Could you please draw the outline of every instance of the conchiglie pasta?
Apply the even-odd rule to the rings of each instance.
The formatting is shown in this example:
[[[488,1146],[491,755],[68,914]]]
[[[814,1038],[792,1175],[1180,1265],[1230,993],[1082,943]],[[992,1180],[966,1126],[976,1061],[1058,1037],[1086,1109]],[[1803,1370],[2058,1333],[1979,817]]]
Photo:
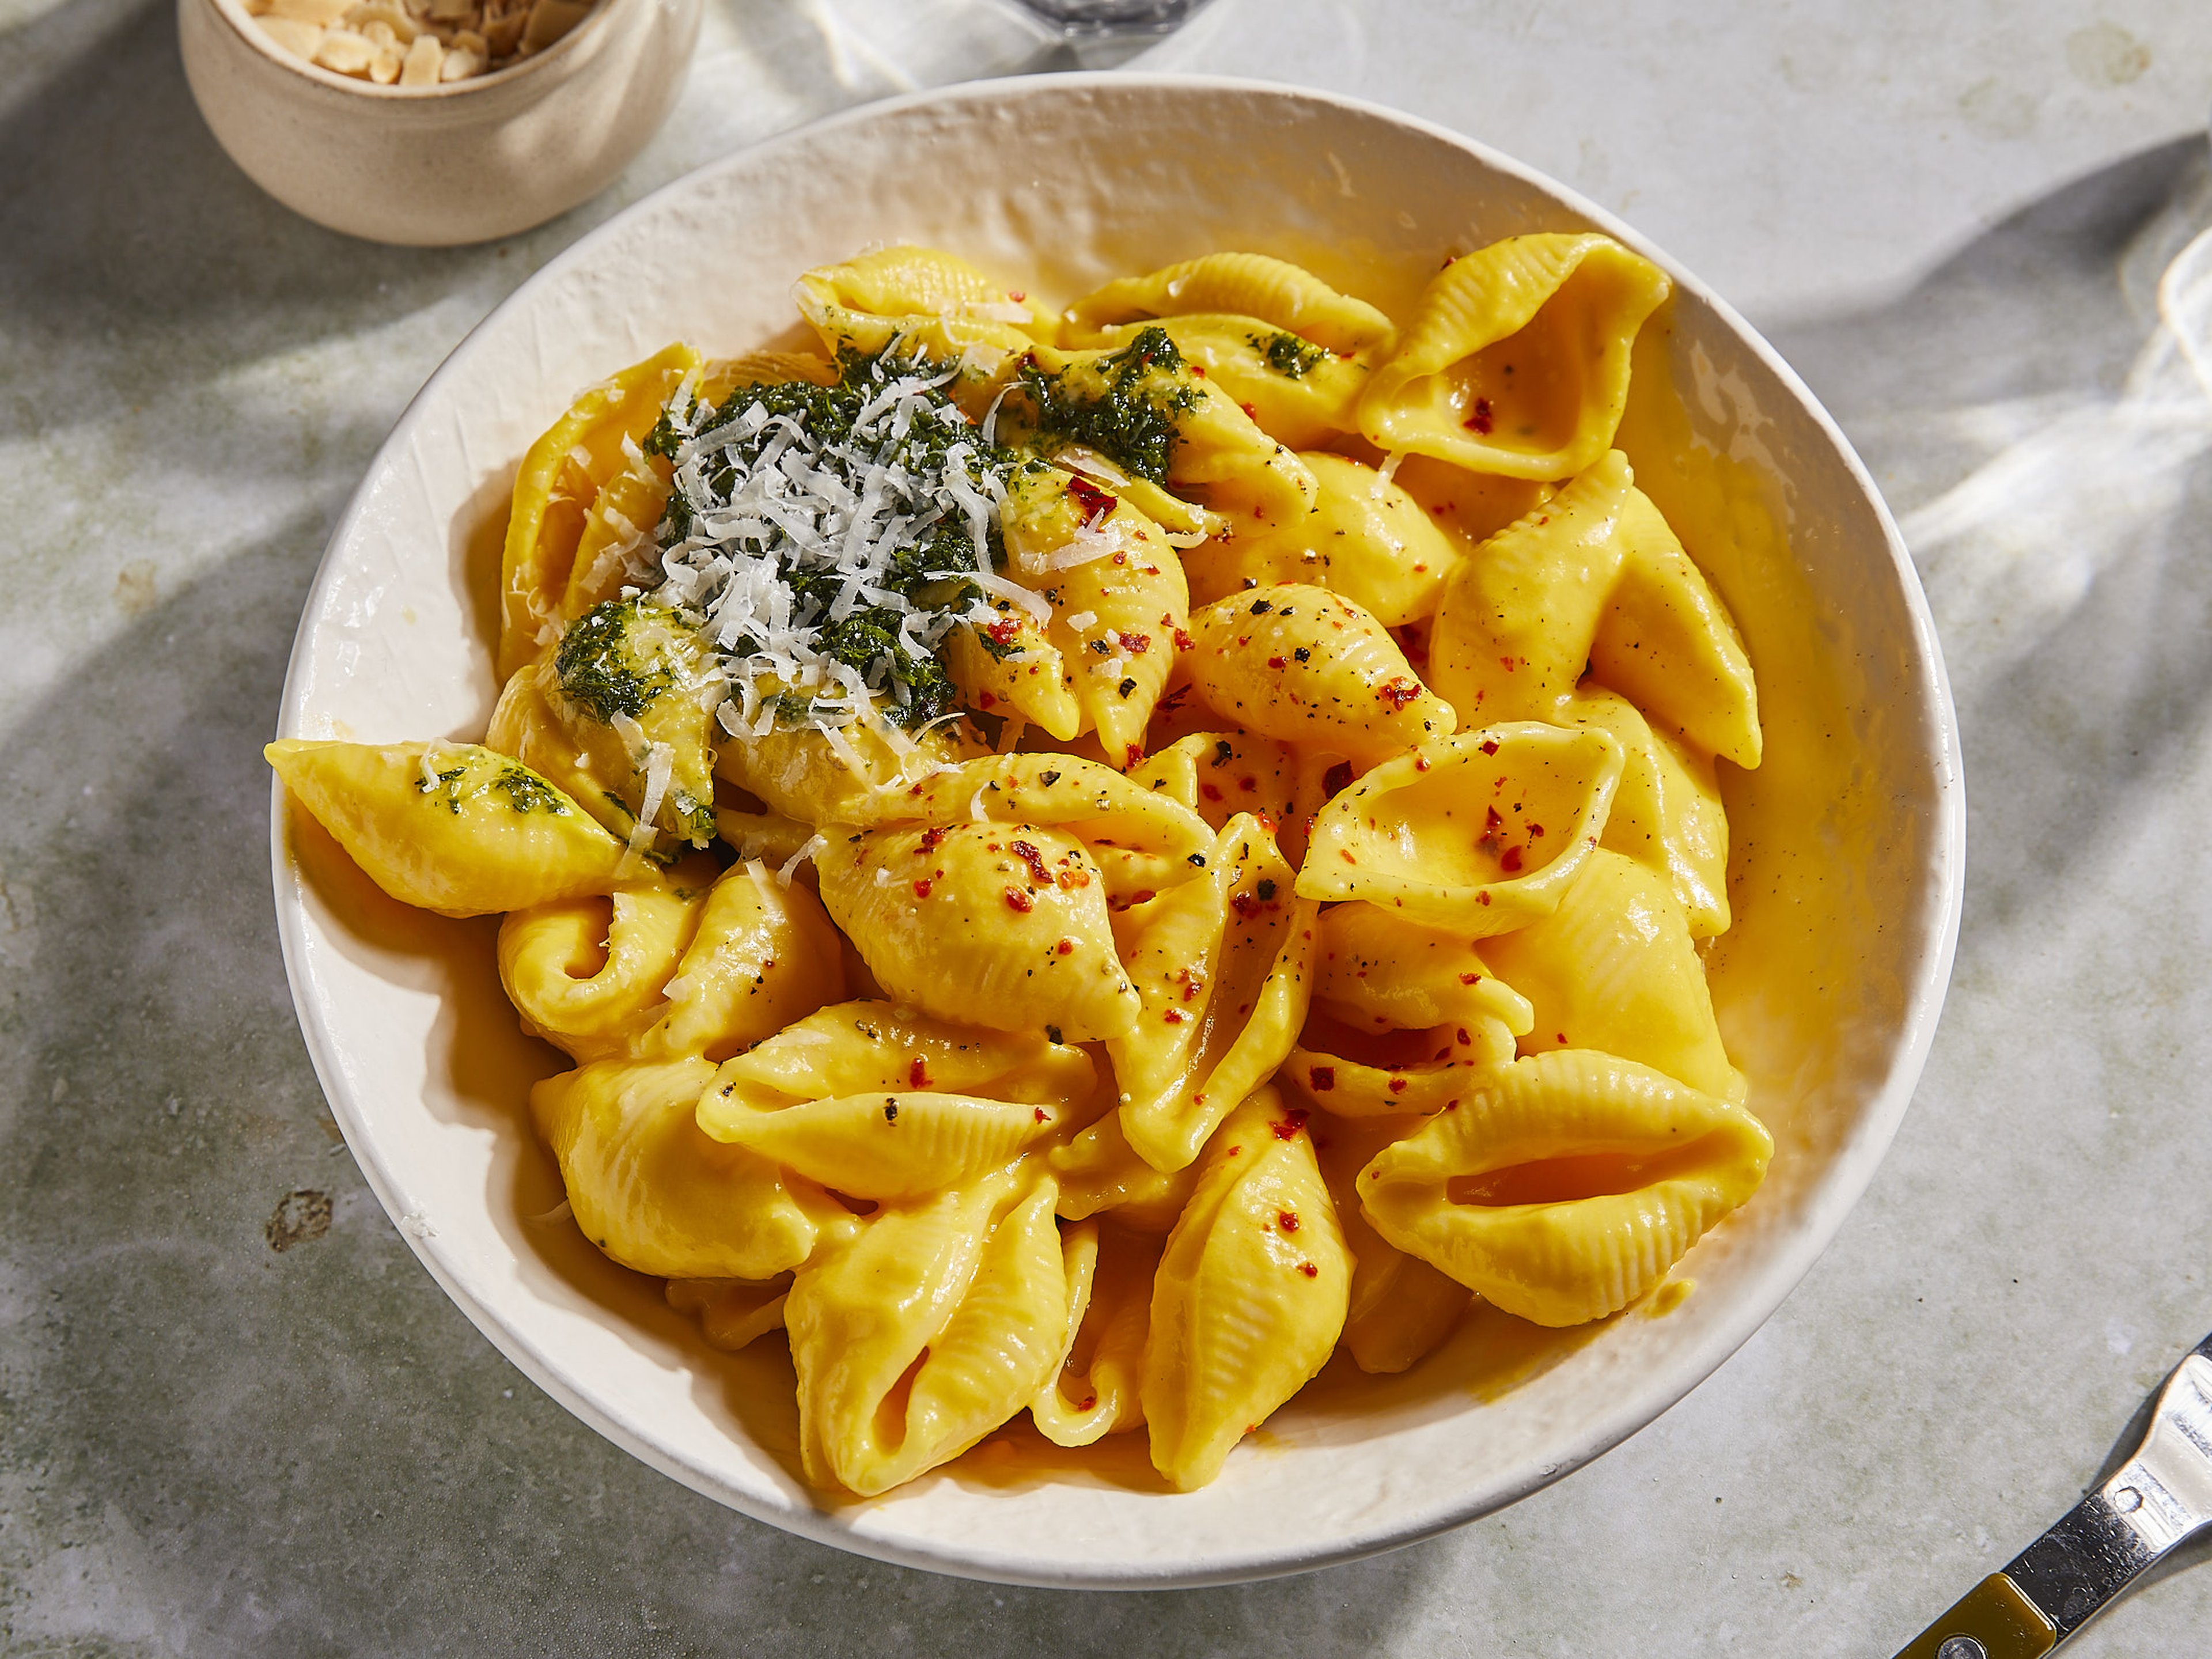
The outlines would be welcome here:
[[[886,1491],[956,1455],[1032,1402],[1066,1353],[1067,1282],[1050,1182],[1008,1170],[908,1208],[887,1208],[868,1220],[854,1239],[799,1271],[783,1312],[799,1381],[802,1462],[810,1481],[869,1496]]]
[[[630,452],[658,422],[663,406],[700,365],[696,352],[678,343],[586,390],[523,457],[514,488],[502,556],[501,629],[496,667],[502,681],[538,657],[558,621],[587,513],[602,489],[626,464]]]
[[[823,1232],[847,1224],[847,1213],[817,1188],[743,1147],[717,1144],[702,1132],[696,1120],[696,1103],[715,1073],[711,1061],[685,1058],[672,1060],[603,1060],[536,1085],[530,1096],[534,1121],[559,1161],[577,1225],[603,1252],[636,1271],[672,1277],[765,1279],[806,1261]]]
[[[1358,410],[1364,435],[1385,450],[1410,450],[1479,471],[1537,480],[1566,477],[1589,466],[1608,448],[1626,404],[1632,343],[1644,320],[1669,293],[1666,275],[1607,237],[1591,233],[1543,233],[1510,238],[1454,261],[1431,281],[1396,354],[1372,376]]]
[[[945,1018],[968,1018],[1003,1030],[1060,1028],[1075,1042],[1124,1036],[1135,1026],[1142,1007],[1116,952],[1102,877],[1083,844],[1059,830],[1035,826],[970,823],[945,829],[904,828],[837,836],[817,858],[823,903],[888,993]]]
[[[1474,938],[1509,932],[1555,909],[1601,836],[1623,764],[1620,747],[1607,732],[1520,721],[1464,734],[1379,765],[1328,805],[1317,819],[1297,886],[1302,896],[1322,901],[1359,899],[1425,927],[1456,930]]]
[[[715,882],[699,911],[690,942],[664,990],[666,1010],[639,1042],[647,1054],[696,1054],[718,1060],[755,1045],[845,994],[838,935],[816,896],[802,885],[776,880],[755,862],[732,867]]]
[[[1206,544],[1184,556],[1194,603],[1203,605],[1234,597],[1249,585],[1304,584],[1323,587],[1352,601],[1386,627],[1400,627],[1431,615],[1462,553],[1395,482],[1358,460],[1322,451],[1299,456],[1316,477],[1317,494],[1313,511],[1304,520],[1258,536]]]
[[[1469,1290],[1424,1261],[1389,1245],[1361,1212],[1355,1186],[1358,1174],[1381,1149],[1419,1130],[1421,1119],[1401,1115],[1331,1124],[1319,1161],[1352,1261],[1342,1344],[1362,1371],[1392,1375],[1409,1369],[1444,1340],[1472,1304]]]
[[[1164,1252],[1153,1291],[1142,1397],[1155,1468],[1178,1489],[1190,1490],[1215,1478],[1236,1443],[1300,1389],[1324,1364],[1343,1329],[1351,1261],[1301,1114],[1287,1114],[1271,1088],[1243,1104],[1209,1148],[1206,1169]]]
[[[400,902],[453,917],[497,913],[612,890],[629,867],[624,848],[547,780],[507,757],[473,744],[410,744],[382,745],[285,738],[265,746],[264,755],[294,799],[321,824],[385,892]]]
[[[1295,584],[1250,590],[1202,608],[1192,617],[1189,666],[1197,695],[1214,711],[1250,730],[1283,740],[1309,744],[1364,763],[1453,732],[1457,722],[1453,708],[1421,683],[1395,641],[1375,618],[1350,602],[1319,587]]]
[[[1630,1060],[1588,1050],[1560,1050],[1521,1060],[1498,1072],[1472,1097],[1380,1152],[1357,1179],[1364,1214],[1388,1243],[1422,1258],[1506,1311],[1544,1326],[1563,1326],[1607,1316],[1651,1290],[1698,1237],[1758,1188],[1771,1152],[1771,1136],[1747,1111]]]
[[[1297,265],[1262,254],[1221,252],[1171,265],[1144,276],[1116,279],[1067,307],[1064,319],[1065,336],[1073,343],[1095,343],[1103,330],[1119,324],[1194,314],[1225,313],[1257,319],[1337,353],[1355,353],[1386,347],[1395,332],[1389,317],[1372,306],[1334,289]]]
[[[1357,429],[1356,404],[1373,367],[1368,353],[1337,353],[1255,317],[1217,313],[1170,317],[1158,323],[1183,357],[1246,411],[1267,436],[1294,451],[1304,452]],[[1130,344],[1148,323],[1109,325],[1080,343],[1113,349]]]
[[[1074,1448],[1143,1425],[1141,1387],[1152,1291],[1161,1243],[1086,1222],[1062,1234],[1069,1288],[1069,1344],[1058,1371],[1030,1404],[1031,1419],[1041,1433],[1058,1445]]]
[[[608,896],[561,901],[509,913],[501,921],[497,953],[501,983],[528,1030],[552,1042],[579,1061],[626,1054],[666,1011],[663,991],[696,932],[713,877],[712,866],[702,858],[660,879],[626,887]]]
[[[1107,1044],[1121,1085],[1121,1126],[1131,1146],[1156,1168],[1169,1171],[1189,1164],[1224,1117],[1269,1076],[1288,1053],[1305,1018],[1316,923],[1315,906],[1294,896],[1293,872],[1255,818],[1233,819],[1213,848],[1205,874],[1125,913],[1118,925],[1128,973],[1143,1004],[1132,1031]]]

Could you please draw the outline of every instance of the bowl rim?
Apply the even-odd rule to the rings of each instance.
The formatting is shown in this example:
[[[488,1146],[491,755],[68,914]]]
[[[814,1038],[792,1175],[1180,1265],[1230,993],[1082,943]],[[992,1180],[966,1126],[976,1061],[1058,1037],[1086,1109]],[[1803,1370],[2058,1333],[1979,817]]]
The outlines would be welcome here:
[[[1334,108],[1442,142],[1547,196],[1657,264],[1715,315],[1810,417],[1875,514],[1889,555],[1923,691],[1933,799],[1926,866],[1932,875],[1916,907],[1926,944],[1911,975],[1885,1073],[1790,1231],[1740,1281],[1730,1312],[1608,1412],[1585,1421],[1557,1462],[1526,1461],[1471,1495],[1466,1491],[1296,1551],[1220,1549],[1186,1565],[1081,1571],[1060,1561],[867,1533],[821,1508],[778,1510],[707,1476],[587,1399],[551,1354],[540,1354],[509,1329],[443,1259],[430,1231],[404,1224],[395,1176],[354,1114],[343,1065],[330,1030],[306,1016],[313,1001],[305,907],[294,897],[283,783],[271,777],[270,846],[278,925],[289,986],[315,1073],[370,1188],[430,1275],[499,1352],[582,1422],[653,1468],[702,1495],[780,1529],[874,1559],[986,1582],[1061,1589],[1171,1589],[1249,1582],[1346,1563],[1421,1540],[1505,1508],[1580,1468],[1659,1419],[1726,1362],[1776,1311],[1832,1243],[1893,1142],[1924,1068],[1948,989],[1962,919],[1966,838],[1965,787],[1955,709],[1942,653],[1916,567],[1879,488],[1833,417],[1765,337],[1709,286],[1608,211],[1544,173],[1460,131],[1364,99],[1249,77],[1106,70],[1033,75],[931,88],[834,112],[701,164],[580,236],[507,295],[457,344],[404,410],[333,529],[303,606],[278,710],[279,735],[298,732],[310,650],[309,629],[339,570],[335,556],[368,514],[368,487],[399,447],[417,408],[463,372],[477,337],[623,232],[629,221],[708,177],[752,164],[760,155],[925,105],[1132,89],[1272,95]]]
[[[383,84],[340,74],[286,51],[258,27],[241,0],[198,0],[215,12],[253,51],[314,84],[345,93],[400,103],[422,104],[512,85],[548,62],[562,57],[572,43],[597,29],[605,18],[619,9],[635,9],[643,0],[595,0],[586,17],[576,27],[545,49],[476,77],[413,88]]]

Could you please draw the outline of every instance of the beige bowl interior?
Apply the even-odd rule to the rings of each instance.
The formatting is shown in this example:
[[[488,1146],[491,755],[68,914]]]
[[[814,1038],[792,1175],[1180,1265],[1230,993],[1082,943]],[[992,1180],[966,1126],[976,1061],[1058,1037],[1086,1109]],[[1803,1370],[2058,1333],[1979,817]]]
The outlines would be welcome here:
[[[1680,1398],[1749,1335],[1805,1273],[1869,1179],[1908,1101],[1939,1006],[1956,927],[1964,817],[1948,696],[1917,584],[1875,490],[1830,421],[1744,324],[1679,270],[1677,296],[1644,336],[1623,447],[1738,616],[1761,678],[1767,763],[1729,778],[1737,926],[1714,956],[1713,985],[1727,1036],[1780,1147],[1766,1188],[1677,1269],[1679,1288],[1601,1326],[1557,1334],[1480,1314],[1424,1366],[1376,1387],[1333,1370],[1237,1452],[1214,1486],[1170,1496],[1149,1474],[1139,1435],[1093,1455],[1058,1453],[1017,1431],[883,1499],[827,1504],[795,1479],[788,1364],[771,1351],[721,1356],[663,1304],[659,1285],[609,1265],[557,1218],[558,1177],[528,1133],[524,1091],[557,1057],[520,1036],[491,970],[492,925],[441,923],[383,900],[320,836],[277,816],[275,847],[279,920],[301,1023],[333,1108],[371,1184],[432,1273],[500,1349],[578,1415],[657,1468],[752,1516],[877,1557],[1006,1581],[1094,1585],[1212,1583],[1318,1565],[1401,1543],[1510,1502],[1610,1447]],[[1401,316],[1443,257],[1517,231],[1595,226],[1637,240],[1586,203],[1472,143],[1401,117],[1310,93],[1171,78],[1067,76],[984,84],[869,108],[791,135],[696,173],[601,228],[532,280],[469,337],[408,409],[334,537],[300,629],[281,719],[283,733],[376,740],[480,735],[495,692],[488,645],[502,501],[520,453],[580,388],[678,337],[722,354],[790,337],[793,276],[869,246],[907,240],[950,247],[1038,295],[1064,300],[1106,278],[1219,248],[1291,257]]]

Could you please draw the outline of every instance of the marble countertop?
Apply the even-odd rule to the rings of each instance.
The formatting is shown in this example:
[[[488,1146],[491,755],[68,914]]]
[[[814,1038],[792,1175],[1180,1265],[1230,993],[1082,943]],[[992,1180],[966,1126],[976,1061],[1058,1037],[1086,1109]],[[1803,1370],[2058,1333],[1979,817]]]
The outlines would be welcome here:
[[[153,0],[0,0],[0,1651],[17,1655],[933,1653],[1886,1655],[2076,1499],[2167,1367],[2212,1324],[2212,1152],[2196,1073],[2212,1059],[2212,282],[2191,282],[2192,240],[2212,223],[2212,11],[2150,0],[1811,0],[1604,9],[1529,0],[1224,0],[1139,64],[1306,82],[1389,102],[1492,142],[1616,209],[1739,303],[1830,404],[1887,491],[1923,574],[1948,654],[1968,763],[1970,874],[1956,976],[1925,1081],[1887,1164],[1831,1251],[1766,1328],[1675,1411],[1591,1467],[1486,1521],[1364,1564],[1237,1589],[1113,1596],[1009,1589],[882,1566],[772,1532],[700,1499],[595,1437],[514,1372],[436,1290],[368,1194],[331,1123],[295,1027],[270,917],[262,763],[294,623],[325,536],[374,448],[417,384],[494,302],[587,227],[696,162],[819,113],[902,88],[1057,61],[990,0],[716,0],[677,117],[606,196],[534,234],[469,251],[386,250],[322,233],[260,195],[215,148],[184,87],[169,12]],[[2212,1572],[2166,1571],[2077,1639],[2086,1656],[2201,1654],[2212,1624]]]

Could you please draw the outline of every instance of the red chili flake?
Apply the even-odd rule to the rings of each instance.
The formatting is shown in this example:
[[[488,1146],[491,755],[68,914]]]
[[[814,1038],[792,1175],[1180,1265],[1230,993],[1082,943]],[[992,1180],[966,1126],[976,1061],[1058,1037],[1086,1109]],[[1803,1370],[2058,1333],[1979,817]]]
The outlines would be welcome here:
[[[931,894],[933,883],[927,878],[921,878],[913,882],[913,890],[915,896],[919,899],[927,899]]]
[[[1112,555],[1110,562],[1117,566],[1124,566],[1127,562],[1127,556],[1125,551],[1116,551]]]
[[[908,1086],[911,1089],[921,1089],[927,1087],[931,1081],[926,1058],[918,1056],[913,1060],[909,1067]]]
[[[1185,629],[1178,627],[1174,629],[1173,637],[1176,648],[1180,651],[1187,652],[1195,649],[1195,641],[1192,635]]]
[[[1141,654],[1149,651],[1152,641],[1148,635],[1117,629],[1117,639],[1124,652],[1133,654]]]
[[[1305,1125],[1310,1115],[1304,1109],[1292,1109],[1285,1118],[1270,1125],[1277,1139],[1286,1141],[1294,1139]]]
[[[1313,1262],[1307,1261],[1299,1264],[1298,1271],[1310,1279],[1315,1279],[1318,1277],[1319,1269]]]
[[[1053,878],[1038,848],[1026,841],[1014,840],[1009,843],[1008,849],[1026,865],[1034,881],[1038,884],[1050,885]]]
[[[1498,752],[1499,745],[1496,740],[1486,740],[1480,745],[1480,751],[1486,756],[1493,756]]]
[[[1295,1212],[1285,1209],[1277,1212],[1277,1222],[1281,1231],[1287,1233],[1297,1231],[1301,1224]]]
[[[1179,1009],[1170,1008],[1164,1012],[1164,1022],[1171,1024],[1178,1024],[1184,1023],[1185,1016]]]
[[[1067,493],[1078,504],[1084,514],[1082,522],[1085,528],[1090,528],[1111,513],[1118,504],[1118,498],[1079,475],[1071,477]]]
[[[1056,954],[1064,957],[1073,954],[1076,947],[1075,943],[1072,939],[1063,938],[1057,944],[1055,947]]]
[[[1045,1109],[1040,1107],[1034,1109],[1035,1121],[1044,1122],[1048,1121],[1048,1115]]]
[[[1024,290],[1008,290],[1008,296],[1011,301],[1016,303],[1024,302],[1026,297]]]
[[[1250,894],[1238,893],[1231,896],[1231,905],[1239,919],[1249,921],[1269,907]]]
[[[1501,665],[1506,672],[1516,672],[1518,659],[1510,656],[1505,656],[1499,659]]]
[[[1468,1030],[1462,1026],[1456,1030],[1456,1042],[1462,1046],[1470,1046],[1472,1042],[1471,1036]]]
[[[1224,798],[1221,790],[1211,782],[1207,782],[1200,784],[1200,793],[1205,799],[1213,801],[1221,801]]]
[[[1140,744],[1131,743],[1125,746],[1124,769],[1133,766],[1144,758],[1144,752]]]
[[[1388,1084],[1389,1091],[1394,1094],[1403,1092],[1408,1085],[1408,1080],[1401,1077],[1393,1077]]]
[[[1472,986],[1479,982],[1482,977],[1479,973],[1465,972],[1459,975],[1460,982],[1466,986]]]
[[[1012,646],[1018,632],[1019,622],[1015,617],[1006,617],[988,625],[984,631],[996,643],[1003,647]]]
[[[994,707],[998,700],[992,692],[983,691],[979,693],[978,701],[981,708],[987,711]]]
[[[947,830],[941,827],[930,827],[924,831],[917,852],[917,855],[925,855],[934,849],[945,838]]]
[[[1502,815],[1494,805],[1486,808],[1485,829],[1489,832],[1494,832],[1501,827],[1504,821]]]
[[[1056,875],[1054,881],[1061,890],[1078,890],[1091,884],[1091,873],[1079,868],[1060,870]]]
[[[1499,856],[1499,865],[1502,871],[1508,873],[1518,872],[1523,866],[1523,856],[1522,848],[1516,846],[1508,846]]]
[[[1377,689],[1378,697],[1389,702],[1394,710],[1402,710],[1408,703],[1419,696],[1422,690],[1419,684],[1400,675],[1384,682]]]
[[[1206,378],[1206,372],[1203,365],[1194,363],[1190,365],[1191,373],[1197,378]]]
[[[1267,665],[1271,670],[1280,671],[1286,667],[1285,660],[1281,655],[1273,655],[1267,659]]]
[[[1255,815],[1256,820],[1266,833],[1271,836],[1276,835],[1278,825],[1272,815],[1263,811]]]
[[[1323,775],[1323,787],[1327,794],[1333,796],[1348,787],[1353,780],[1353,769],[1348,762],[1339,762],[1330,766]]]
[[[1557,1041],[1563,1046],[1567,1043],[1567,1037],[1565,1032],[1562,1031],[1555,1034]]]
[[[1255,777],[1248,775],[1238,780],[1237,787],[1241,793],[1253,793],[1256,791],[1257,785]]]
[[[1541,837],[1545,832],[1543,828],[1540,824],[1530,823],[1528,827],[1528,834],[1533,838]]]
[[[1482,435],[1488,435],[1493,431],[1494,421],[1492,405],[1487,397],[1478,397],[1475,401],[1473,412],[1464,422],[1465,427]]]
[[[1009,908],[1018,913],[1028,914],[1033,909],[1034,902],[1030,893],[1023,888],[1010,886],[1006,890],[1005,899]]]
[[[1413,765],[1417,772],[1425,773],[1431,769],[1431,762],[1424,755],[1417,754],[1414,757]]]
[[[1239,404],[1241,409],[1248,416],[1256,421],[1256,412],[1253,405],[1248,403]]]

